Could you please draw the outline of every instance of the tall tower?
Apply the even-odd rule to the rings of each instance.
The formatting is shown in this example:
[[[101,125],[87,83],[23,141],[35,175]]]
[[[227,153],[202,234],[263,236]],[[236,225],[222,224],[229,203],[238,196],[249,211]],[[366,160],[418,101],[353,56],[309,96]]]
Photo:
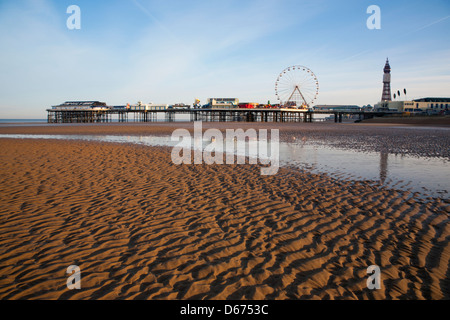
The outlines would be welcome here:
[[[391,76],[390,71],[391,73],[391,68],[389,64],[389,60],[387,59],[384,69],[383,83],[383,87],[382,100],[380,101],[392,101],[391,90],[390,81],[391,83]]]

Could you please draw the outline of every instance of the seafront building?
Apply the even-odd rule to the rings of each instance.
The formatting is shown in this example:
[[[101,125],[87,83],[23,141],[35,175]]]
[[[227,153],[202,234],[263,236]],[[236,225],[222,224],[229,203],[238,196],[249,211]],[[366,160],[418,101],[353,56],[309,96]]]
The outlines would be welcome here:
[[[444,113],[448,113],[450,108],[450,98],[429,97],[408,101],[389,101],[381,102],[375,105],[375,110],[379,111],[381,110],[403,112],[418,113],[437,114]]]

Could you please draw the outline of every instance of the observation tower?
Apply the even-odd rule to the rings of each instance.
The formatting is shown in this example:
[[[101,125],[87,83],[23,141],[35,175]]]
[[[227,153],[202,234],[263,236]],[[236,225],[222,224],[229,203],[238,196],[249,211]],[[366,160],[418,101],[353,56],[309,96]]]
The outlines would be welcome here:
[[[392,101],[391,88],[390,81],[391,83],[391,69],[388,58],[387,60],[384,69],[383,84],[383,88],[382,97],[381,101]]]

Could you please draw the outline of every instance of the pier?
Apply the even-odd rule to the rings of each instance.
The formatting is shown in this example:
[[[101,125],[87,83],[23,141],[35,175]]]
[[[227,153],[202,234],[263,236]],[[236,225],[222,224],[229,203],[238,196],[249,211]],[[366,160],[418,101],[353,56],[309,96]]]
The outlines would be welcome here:
[[[314,122],[314,115],[321,114],[334,115],[334,123],[342,123],[345,115],[357,115],[359,120],[369,119],[375,117],[380,117],[388,115],[401,115],[401,112],[375,112],[335,110],[319,110],[279,109],[272,108],[256,109],[177,109],[155,110],[102,109],[81,110],[73,109],[71,110],[47,109],[48,114],[47,123],[96,123],[119,122],[157,122],[159,114],[164,114],[164,120],[168,122],[174,122],[177,114],[188,115],[190,121],[221,122]]]

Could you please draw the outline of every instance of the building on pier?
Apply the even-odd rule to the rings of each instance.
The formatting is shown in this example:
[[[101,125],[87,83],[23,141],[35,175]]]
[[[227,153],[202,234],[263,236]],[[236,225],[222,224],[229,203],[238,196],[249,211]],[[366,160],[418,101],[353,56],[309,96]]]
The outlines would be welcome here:
[[[252,109],[257,108],[261,105],[259,103],[253,102],[242,102],[244,103],[239,103],[239,108],[248,109]]]
[[[139,111],[143,111],[160,110],[164,110],[168,109],[168,105],[166,103],[165,105],[163,104],[157,105],[152,103],[146,104],[145,104],[140,101],[135,105],[128,106],[130,110]]]
[[[104,110],[108,110],[110,109],[105,102],[93,101],[67,101],[57,106],[52,106],[53,111],[54,110]]]
[[[209,99],[208,100],[208,107],[211,109],[225,109],[238,108],[239,104],[239,99],[235,98],[211,98]]]
[[[362,108],[356,105],[317,105],[313,107],[314,112],[315,111],[361,111]]]

